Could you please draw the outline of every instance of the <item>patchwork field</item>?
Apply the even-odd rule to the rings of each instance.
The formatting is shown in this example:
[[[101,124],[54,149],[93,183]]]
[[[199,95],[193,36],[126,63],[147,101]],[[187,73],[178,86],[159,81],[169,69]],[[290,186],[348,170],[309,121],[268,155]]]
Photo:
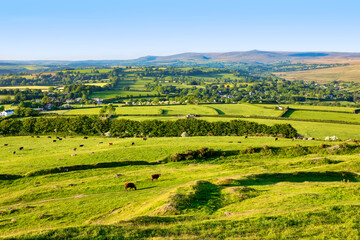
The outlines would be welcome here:
[[[264,145],[279,149],[292,146],[318,146],[323,142],[280,139],[261,137],[200,137],[178,138],[150,138],[146,141],[134,138],[124,139],[93,137],[86,139],[79,137],[68,137],[54,143],[46,136],[40,138],[20,137],[0,137],[0,237],[16,239],[62,239],[70,237],[100,239],[119,238],[128,239],[155,238],[177,239],[242,238],[260,239],[269,238],[321,238],[343,236],[356,239],[358,235],[357,220],[360,216],[359,176],[360,164],[356,155],[359,151],[326,155],[320,154],[304,154],[289,156],[242,154],[238,151],[251,147],[262,149]],[[226,156],[176,162],[156,162],[173,153],[208,147],[225,151]],[[134,182],[138,190],[124,191],[125,182]],[[159,180],[151,181],[150,175],[161,172]],[[22,152],[17,149],[24,146]]]

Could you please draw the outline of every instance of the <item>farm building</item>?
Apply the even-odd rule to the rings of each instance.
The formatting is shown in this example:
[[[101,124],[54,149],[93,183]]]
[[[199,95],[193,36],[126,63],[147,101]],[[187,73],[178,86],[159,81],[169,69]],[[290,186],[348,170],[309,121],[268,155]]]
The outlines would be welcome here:
[[[5,117],[5,116],[9,116],[13,114],[14,114],[14,110],[4,110],[6,111],[2,111],[0,114],[0,116]]]

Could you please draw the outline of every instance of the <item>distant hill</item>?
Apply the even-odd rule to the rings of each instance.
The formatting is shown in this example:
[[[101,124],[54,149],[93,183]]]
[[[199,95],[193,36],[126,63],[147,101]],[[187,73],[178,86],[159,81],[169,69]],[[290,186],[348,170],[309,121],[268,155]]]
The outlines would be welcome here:
[[[286,61],[296,62],[301,61],[317,58],[330,58],[353,59],[360,59],[360,53],[331,52],[275,52],[267,51],[251,50],[253,51],[235,52],[213,53],[185,53],[167,56],[148,56],[136,59],[135,61],[145,63],[165,63],[177,61],[186,61],[209,62],[243,63],[253,64],[254,63],[267,64]]]
[[[9,61],[4,60],[0,61],[0,65],[15,64],[24,65],[28,64],[35,65],[58,65],[81,66],[103,66],[126,65],[172,65],[176,66],[183,65],[199,65],[220,63],[223,64],[269,64],[288,61],[293,62],[297,62],[317,59],[322,60],[330,59],[353,60],[360,60],[360,53],[340,52],[289,52],[267,51],[251,50],[253,51],[241,51],[214,53],[192,53],[194,52],[176,54],[167,56],[146,56],[135,59],[123,60],[92,60],[74,61],[52,60],[42,60],[20,61],[9,60]]]

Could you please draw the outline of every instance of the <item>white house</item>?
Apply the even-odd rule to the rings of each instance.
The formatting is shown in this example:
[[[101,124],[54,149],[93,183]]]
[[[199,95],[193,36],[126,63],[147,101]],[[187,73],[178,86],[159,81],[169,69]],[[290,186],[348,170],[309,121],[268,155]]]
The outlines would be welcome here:
[[[13,114],[14,114],[14,110],[4,110],[6,111],[2,111],[0,114],[0,116],[4,117],[9,116]]]

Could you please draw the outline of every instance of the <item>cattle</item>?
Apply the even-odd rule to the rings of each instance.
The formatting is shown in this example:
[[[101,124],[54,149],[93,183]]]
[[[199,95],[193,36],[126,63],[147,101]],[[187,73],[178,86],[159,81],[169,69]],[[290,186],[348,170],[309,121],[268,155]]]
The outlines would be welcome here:
[[[71,154],[71,156],[78,156],[75,154]]]
[[[249,137],[247,136],[245,136],[245,139]]]
[[[279,139],[276,137],[275,140],[276,141]]]
[[[134,183],[125,183],[125,187],[124,185],[125,191],[128,189],[132,190],[131,189],[137,190],[137,189]]]
[[[84,145],[82,144],[80,145],[78,146],[80,147],[84,147]]]
[[[53,142],[56,142],[58,140],[53,140]]]
[[[241,143],[241,141],[236,142],[239,143]]]
[[[59,138],[59,140],[62,140],[62,138]]]
[[[8,146],[8,144],[4,144],[4,146]]]
[[[135,143],[133,141],[131,145],[135,145]]]
[[[148,140],[146,139],[148,138],[143,138],[144,141]]]
[[[95,152],[91,152],[90,154],[95,154]]]
[[[34,136],[29,136],[32,138],[34,138]]]
[[[21,147],[20,146],[19,150],[23,150],[25,148]]]
[[[99,142],[99,144],[102,144],[104,142]]]
[[[78,148],[74,148],[73,151],[76,151],[77,149]]]
[[[16,151],[14,151],[13,154],[16,154]]]
[[[35,136],[38,138],[40,138],[40,136]]]
[[[109,143],[109,145],[113,145],[113,143]]]
[[[153,174],[152,176],[151,174],[151,178],[152,182],[154,179],[158,180],[158,178],[162,175],[160,174]]]
[[[231,141],[229,141],[229,143],[234,143]]]
[[[83,139],[88,139],[88,137],[84,137]]]
[[[51,138],[51,136],[48,136],[48,138]]]

